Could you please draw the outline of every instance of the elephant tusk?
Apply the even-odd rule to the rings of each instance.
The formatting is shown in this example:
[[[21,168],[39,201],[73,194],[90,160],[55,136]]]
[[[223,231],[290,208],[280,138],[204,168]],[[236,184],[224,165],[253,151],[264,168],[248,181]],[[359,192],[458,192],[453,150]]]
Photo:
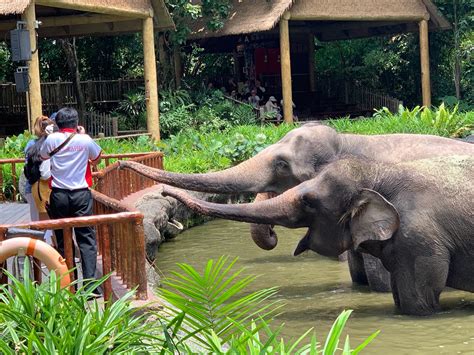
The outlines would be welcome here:
[[[184,228],[184,226],[178,221],[174,219],[171,219],[167,222],[168,226],[177,231],[182,231]]]

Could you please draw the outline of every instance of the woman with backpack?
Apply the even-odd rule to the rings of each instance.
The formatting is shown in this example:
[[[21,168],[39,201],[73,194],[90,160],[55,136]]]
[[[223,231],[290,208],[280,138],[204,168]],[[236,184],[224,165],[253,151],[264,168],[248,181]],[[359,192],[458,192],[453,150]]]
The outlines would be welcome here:
[[[43,161],[40,155],[40,149],[48,134],[56,130],[54,122],[44,115],[36,119],[34,127],[34,133],[38,138],[32,141],[28,142],[26,150],[26,162],[24,171],[27,179],[26,198],[30,206],[30,210],[31,220],[42,220],[49,219],[46,209],[46,205],[49,201],[51,190],[49,186],[49,181],[51,176],[49,160]],[[29,196],[28,192],[32,193]]]

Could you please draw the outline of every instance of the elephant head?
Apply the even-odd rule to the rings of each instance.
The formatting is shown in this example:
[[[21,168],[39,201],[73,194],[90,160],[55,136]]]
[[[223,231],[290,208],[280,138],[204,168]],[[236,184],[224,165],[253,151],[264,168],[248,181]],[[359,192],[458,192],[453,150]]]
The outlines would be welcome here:
[[[133,170],[142,175],[162,183],[189,190],[213,193],[240,193],[244,192],[263,193],[258,195],[256,200],[260,201],[281,193],[315,176],[321,167],[332,160],[338,155],[341,144],[341,139],[334,129],[321,125],[306,125],[290,132],[278,142],[268,147],[252,158],[234,167],[222,171],[202,174],[181,174],[150,168],[132,161],[121,161],[119,166]],[[252,238],[259,247],[268,250],[273,249],[277,243],[277,237],[271,225],[252,225],[251,230]]]
[[[309,249],[326,256],[337,256],[352,247],[357,251],[367,252],[376,255],[381,246],[379,242],[388,241],[398,229],[400,221],[396,208],[375,190],[364,188],[369,184],[365,176],[363,164],[356,163],[354,169],[348,169],[349,160],[341,160],[328,166],[320,175],[293,188],[272,199],[252,203],[232,205],[215,204],[193,198],[184,191],[167,186],[163,187],[163,193],[176,198],[198,212],[216,217],[251,223],[279,225],[291,228],[308,227],[308,231],[299,243],[295,251],[295,256]]]

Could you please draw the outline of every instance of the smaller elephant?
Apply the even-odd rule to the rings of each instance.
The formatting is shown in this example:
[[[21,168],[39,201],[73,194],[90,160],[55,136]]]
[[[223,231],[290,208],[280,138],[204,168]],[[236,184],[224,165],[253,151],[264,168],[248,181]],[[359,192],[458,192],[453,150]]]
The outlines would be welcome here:
[[[326,166],[318,176],[299,185],[270,200],[248,204],[232,205],[213,204],[195,199],[178,189],[165,186],[162,193],[176,198],[197,211],[207,215],[251,223],[275,224],[291,228],[308,227],[308,231],[295,250],[295,254],[310,249],[325,256],[336,256],[351,248],[359,252],[370,254],[381,261],[390,274],[393,297],[396,305],[402,313],[414,315],[430,315],[439,308],[439,296],[445,286],[467,291],[474,292],[474,171],[474,156],[454,156],[423,160],[394,165],[353,158],[339,160]]]

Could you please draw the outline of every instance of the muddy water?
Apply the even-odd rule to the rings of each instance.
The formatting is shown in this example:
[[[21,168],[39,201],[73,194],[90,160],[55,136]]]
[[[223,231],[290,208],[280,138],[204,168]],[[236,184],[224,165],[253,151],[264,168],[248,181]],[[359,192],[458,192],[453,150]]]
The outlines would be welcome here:
[[[176,269],[175,262],[186,262],[202,270],[208,259],[227,255],[231,257],[239,257],[238,265],[246,267],[250,274],[262,275],[252,287],[256,289],[274,286],[279,286],[279,296],[286,304],[283,314],[276,320],[285,324],[283,331],[283,336],[294,338],[313,327],[320,338],[326,335],[332,322],[343,309],[354,309],[347,328],[353,345],[359,344],[364,337],[379,329],[381,333],[367,349],[365,354],[474,354],[474,294],[447,289],[442,295],[442,305],[444,310],[441,314],[424,318],[409,317],[395,314],[391,294],[370,293],[366,287],[356,287],[352,285],[346,263],[331,260],[308,252],[297,257],[291,256],[298,241],[304,234],[304,230],[277,229],[279,236],[279,246],[272,251],[264,251],[255,246],[249,237],[248,224],[218,220],[192,229],[180,235],[176,240],[161,247],[157,264],[160,273],[165,276],[172,270]]]

